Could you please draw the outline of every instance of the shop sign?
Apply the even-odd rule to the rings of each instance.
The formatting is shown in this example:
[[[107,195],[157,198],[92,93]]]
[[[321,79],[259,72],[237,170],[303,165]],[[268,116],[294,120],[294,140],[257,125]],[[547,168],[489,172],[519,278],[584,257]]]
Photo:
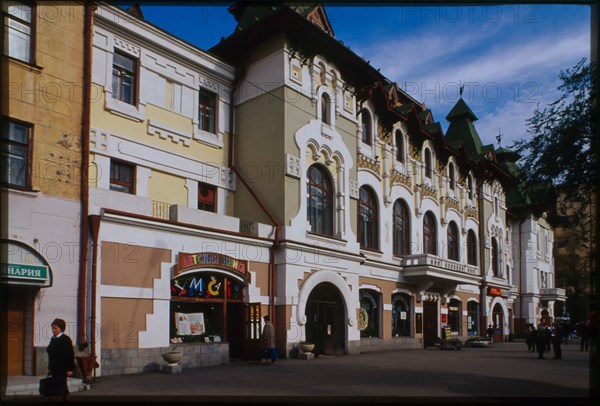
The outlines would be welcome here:
[[[231,271],[243,277],[246,281],[251,282],[251,276],[248,269],[248,260],[241,260],[225,255],[211,252],[197,253],[181,253],[180,251],[178,258],[178,264],[176,264],[174,271],[174,277],[185,271],[191,269],[210,267]]]
[[[199,272],[176,277],[172,279],[170,288],[172,297],[205,298],[227,298],[227,300],[239,300],[243,299],[243,288],[242,284],[218,274]]]
[[[49,280],[49,270],[48,266],[14,263],[3,263],[1,266],[1,276],[3,280],[28,282],[38,284],[46,284]]]
[[[493,287],[489,287],[488,290],[488,294],[492,296],[501,296],[503,297],[508,296],[507,293],[507,292],[500,288]]]

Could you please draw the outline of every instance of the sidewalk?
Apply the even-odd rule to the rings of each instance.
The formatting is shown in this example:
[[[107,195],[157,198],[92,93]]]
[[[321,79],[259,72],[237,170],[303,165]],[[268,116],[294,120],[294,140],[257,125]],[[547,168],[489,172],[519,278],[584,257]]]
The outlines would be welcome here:
[[[537,353],[528,353],[523,342],[493,344],[490,348],[464,348],[460,351],[444,351],[437,349],[375,352],[339,357],[321,357],[311,360],[288,359],[277,361],[273,366],[264,366],[257,362],[237,362],[215,367],[184,369],[182,373],[170,375],[158,372],[129,375],[98,377],[90,390],[71,394],[74,402],[189,402],[267,402],[284,401],[289,402],[338,401],[351,402],[404,401],[458,403],[473,400],[481,401],[547,398],[553,401],[564,400],[565,405],[588,404],[590,400],[590,359],[588,353],[580,352],[578,344],[563,345],[563,360],[553,360],[551,351],[545,360],[537,359]]]

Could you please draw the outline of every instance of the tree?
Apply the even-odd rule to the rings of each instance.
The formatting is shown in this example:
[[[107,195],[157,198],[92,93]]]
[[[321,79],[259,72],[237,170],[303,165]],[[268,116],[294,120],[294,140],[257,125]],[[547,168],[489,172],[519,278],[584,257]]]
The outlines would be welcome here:
[[[596,137],[597,123],[595,119],[596,90],[592,83],[595,77],[595,67],[584,58],[572,68],[561,71],[559,76],[563,83],[557,89],[563,93],[558,99],[542,109],[536,108],[533,117],[528,120],[528,132],[532,137],[528,140],[518,140],[513,147],[524,157],[521,163],[521,169],[528,189],[532,190],[541,185],[551,185],[554,196],[560,196],[567,202],[588,207],[591,203],[591,197],[597,181],[596,166],[597,162]],[[556,204],[550,199],[542,198],[533,202],[541,212],[553,212]]]
[[[585,57],[572,68],[561,71],[559,76],[563,83],[557,89],[563,93],[558,99],[541,110],[537,108],[528,123],[531,139],[517,141],[513,147],[524,157],[521,167],[526,189],[535,193],[529,193],[535,214],[547,213],[549,222],[555,227],[555,254],[556,286],[565,288],[567,292],[567,306],[576,319],[582,320],[589,315],[590,301],[594,294],[595,231],[594,226],[597,183],[597,137],[596,69],[594,64],[587,64]],[[551,195],[537,192],[545,189],[551,191]]]

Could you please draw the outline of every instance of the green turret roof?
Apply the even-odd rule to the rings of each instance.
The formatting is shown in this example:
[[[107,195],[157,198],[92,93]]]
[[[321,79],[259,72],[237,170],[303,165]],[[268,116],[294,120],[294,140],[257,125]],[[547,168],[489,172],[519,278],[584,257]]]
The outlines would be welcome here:
[[[477,117],[461,97],[445,118],[449,121],[452,122],[463,119],[467,119],[472,122],[477,120]]]

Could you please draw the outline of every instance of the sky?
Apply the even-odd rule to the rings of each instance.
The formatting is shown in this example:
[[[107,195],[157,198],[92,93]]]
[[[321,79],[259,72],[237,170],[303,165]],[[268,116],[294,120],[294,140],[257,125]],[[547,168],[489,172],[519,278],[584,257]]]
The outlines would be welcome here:
[[[519,4],[499,5],[490,3],[481,6],[434,4],[423,6],[398,2],[381,6],[324,4],[336,38],[381,71],[383,75],[428,107],[445,132],[449,124],[445,117],[459,98],[459,86],[464,85],[463,98],[479,119],[474,123],[484,145],[510,147],[515,140],[531,138],[527,132],[527,119],[533,116],[536,106],[541,109],[559,97],[560,71],[572,67],[583,58],[590,59],[590,6],[559,4]],[[142,10],[147,21],[203,49],[207,50],[232,33],[236,25],[234,18],[228,13],[226,5],[186,2],[176,5],[142,4]]]

